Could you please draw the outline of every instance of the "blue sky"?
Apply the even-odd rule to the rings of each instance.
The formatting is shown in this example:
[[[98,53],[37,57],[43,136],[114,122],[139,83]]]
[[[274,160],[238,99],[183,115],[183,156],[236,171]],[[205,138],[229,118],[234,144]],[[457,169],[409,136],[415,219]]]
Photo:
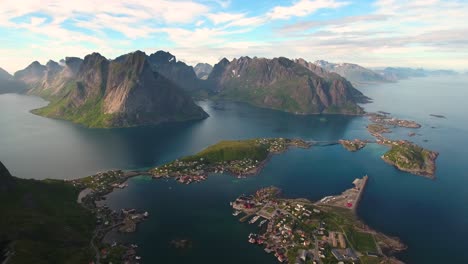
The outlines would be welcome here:
[[[223,57],[232,58],[242,56],[305,58],[310,61],[321,59],[337,62],[351,62],[370,67],[387,66],[403,66],[468,70],[468,23],[464,22],[468,13],[468,1],[446,0],[416,0],[412,1],[396,0],[281,0],[277,1],[247,0],[112,0],[105,1],[85,0],[76,1],[46,0],[1,0],[0,5],[0,67],[12,72],[25,67],[35,59],[45,64],[50,58],[57,61],[67,56],[81,57],[96,51],[109,58],[137,50],[142,50],[149,54],[159,50],[166,50],[176,55],[178,59],[192,65],[201,62],[215,63]]]

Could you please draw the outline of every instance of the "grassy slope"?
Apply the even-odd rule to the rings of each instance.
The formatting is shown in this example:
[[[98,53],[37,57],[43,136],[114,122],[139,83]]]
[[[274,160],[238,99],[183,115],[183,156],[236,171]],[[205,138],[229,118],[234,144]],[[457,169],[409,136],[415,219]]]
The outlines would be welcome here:
[[[183,158],[182,160],[189,161],[199,160],[203,158],[205,162],[211,163],[215,163],[225,161],[239,160],[246,159],[255,159],[260,161],[266,159],[268,152],[267,147],[256,143],[254,139],[250,140],[228,141],[222,141],[205,149],[197,154]]]
[[[86,101],[86,103],[78,108],[72,107],[69,98],[66,94],[77,88],[77,82],[69,82],[61,96],[52,97],[46,94],[42,94],[40,95],[51,100],[50,104],[42,108],[31,111],[35,114],[47,117],[68,120],[89,127],[108,127],[112,118],[112,115],[104,114],[102,110],[102,97],[91,98]]]
[[[94,226],[94,218],[90,212],[83,208],[76,202],[78,190],[62,181],[43,181],[15,179],[16,187],[8,192],[0,192],[0,211],[2,215],[0,219],[0,240],[5,240],[13,241],[14,255],[9,263],[88,263],[92,258],[92,253],[89,246]]]
[[[427,163],[430,162],[430,152],[423,148],[416,145],[407,144],[402,146],[398,145],[399,146],[393,146],[388,152],[383,155],[384,159],[394,164],[400,168],[411,170],[427,170]]]

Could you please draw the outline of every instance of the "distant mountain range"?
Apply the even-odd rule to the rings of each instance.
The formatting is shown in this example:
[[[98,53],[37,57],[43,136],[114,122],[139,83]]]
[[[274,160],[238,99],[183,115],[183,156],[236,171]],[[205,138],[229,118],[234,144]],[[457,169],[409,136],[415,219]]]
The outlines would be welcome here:
[[[383,69],[376,69],[375,71],[382,75],[386,79],[390,81],[397,81],[402,79],[406,79],[414,77],[419,77],[436,76],[447,75],[449,76],[458,75],[458,73],[452,70],[427,70],[420,68],[416,69],[404,67],[388,67]]]
[[[65,119],[91,127],[122,127],[157,124],[169,121],[197,120],[209,116],[192,100],[208,98],[215,100],[230,100],[248,103],[256,106],[300,114],[362,114],[364,110],[357,104],[367,102],[368,98],[352,86],[374,83],[394,81],[406,78],[442,74],[456,74],[447,70],[434,71],[406,68],[389,68],[373,70],[355,64],[347,63],[336,64],[320,60],[312,63],[302,59],[291,60],[283,57],[273,59],[242,57],[230,61],[224,58],[213,67],[205,62],[192,67],[177,59],[170,52],[160,51],[147,55],[139,50],[110,60],[97,53],[90,54],[83,59],[75,57],[67,57],[59,62],[50,61],[43,65],[36,61],[12,76],[7,72],[0,69],[0,93],[26,93],[40,96],[50,101],[48,106],[32,111],[37,114],[54,118]]]
[[[400,80],[415,77],[420,77],[449,75],[457,75],[458,73],[452,70],[428,70],[420,68],[416,69],[405,67],[388,67],[381,69],[370,69],[356,64],[348,63],[334,63],[322,60],[318,60],[313,63],[329,72],[335,72],[348,80],[357,86],[366,85],[376,83],[394,82]]]
[[[346,63],[339,63],[341,64],[331,63],[323,60],[319,60],[314,62],[315,65],[319,66],[327,71],[336,73],[345,78],[351,82],[356,85],[370,84],[375,83],[388,82],[389,80],[385,76],[374,71],[361,66],[356,64]]]

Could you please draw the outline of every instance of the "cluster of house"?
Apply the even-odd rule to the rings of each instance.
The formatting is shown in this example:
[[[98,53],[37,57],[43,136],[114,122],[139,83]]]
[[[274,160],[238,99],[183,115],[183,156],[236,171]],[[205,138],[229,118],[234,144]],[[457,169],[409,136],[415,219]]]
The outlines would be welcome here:
[[[388,125],[397,126],[409,128],[419,128],[422,126],[416,122],[408,120],[404,120],[390,117],[386,115],[373,114],[375,115],[371,115],[370,120],[375,123],[383,124]]]
[[[103,193],[110,192],[114,188],[125,188],[127,185],[123,183],[126,178],[122,170],[111,170],[113,171],[101,172],[96,174],[88,177],[79,179],[71,180],[72,185],[79,188],[88,188],[93,189],[94,192],[99,192]]]

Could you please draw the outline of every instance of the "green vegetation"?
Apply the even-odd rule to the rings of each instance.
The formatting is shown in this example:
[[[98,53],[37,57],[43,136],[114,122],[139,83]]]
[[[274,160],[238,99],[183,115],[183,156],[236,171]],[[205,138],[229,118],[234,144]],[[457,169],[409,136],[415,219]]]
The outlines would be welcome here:
[[[71,185],[62,181],[48,180],[44,181],[17,179],[13,177],[14,187],[0,192],[0,209],[2,216],[0,220],[0,241],[11,241],[10,247],[12,247],[14,254],[9,263],[87,263],[93,259],[93,253],[89,246],[94,226],[94,218],[92,214],[76,202],[79,191]]]
[[[432,176],[435,171],[435,160],[438,155],[438,153],[428,150],[414,144],[410,143],[403,144],[393,145],[389,151],[383,155],[383,159],[387,162],[395,166],[401,170],[417,174],[422,175]]]
[[[60,99],[52,99],[50,104],[42,108],[33,110],[32,113],[39,115],[52,118],[58,118],[71,121],[89,127],[109,127],[109,126],[114,115],[104,114],[102,109],[103,101],[101,97],[99,96],[86,100],[84,104],[79,107],[74,107],[69,95]],[[71,91],[79,91],[80,84],[75,82],[66,87]],[[68,87],[70,85],[74,87]]]
[[[355,229],[351,228],[347,228],[346,231],[346,236],[349,241],[354,247],[357,251],[364,252],[376,252],[377,248],[375,242],[374,237],[372,234],[365,232],[356,231]]]
[[[212,164],[225,161],[242,160],[246,159],[259,160],[264,160],[268,155],[268,149],[266,145],[258,144],[254,138],[250,140],[223,141],[211,146],[200,152],[194,155],[183,158],[182,161],[197,161],[201,160],[205,163]]]

